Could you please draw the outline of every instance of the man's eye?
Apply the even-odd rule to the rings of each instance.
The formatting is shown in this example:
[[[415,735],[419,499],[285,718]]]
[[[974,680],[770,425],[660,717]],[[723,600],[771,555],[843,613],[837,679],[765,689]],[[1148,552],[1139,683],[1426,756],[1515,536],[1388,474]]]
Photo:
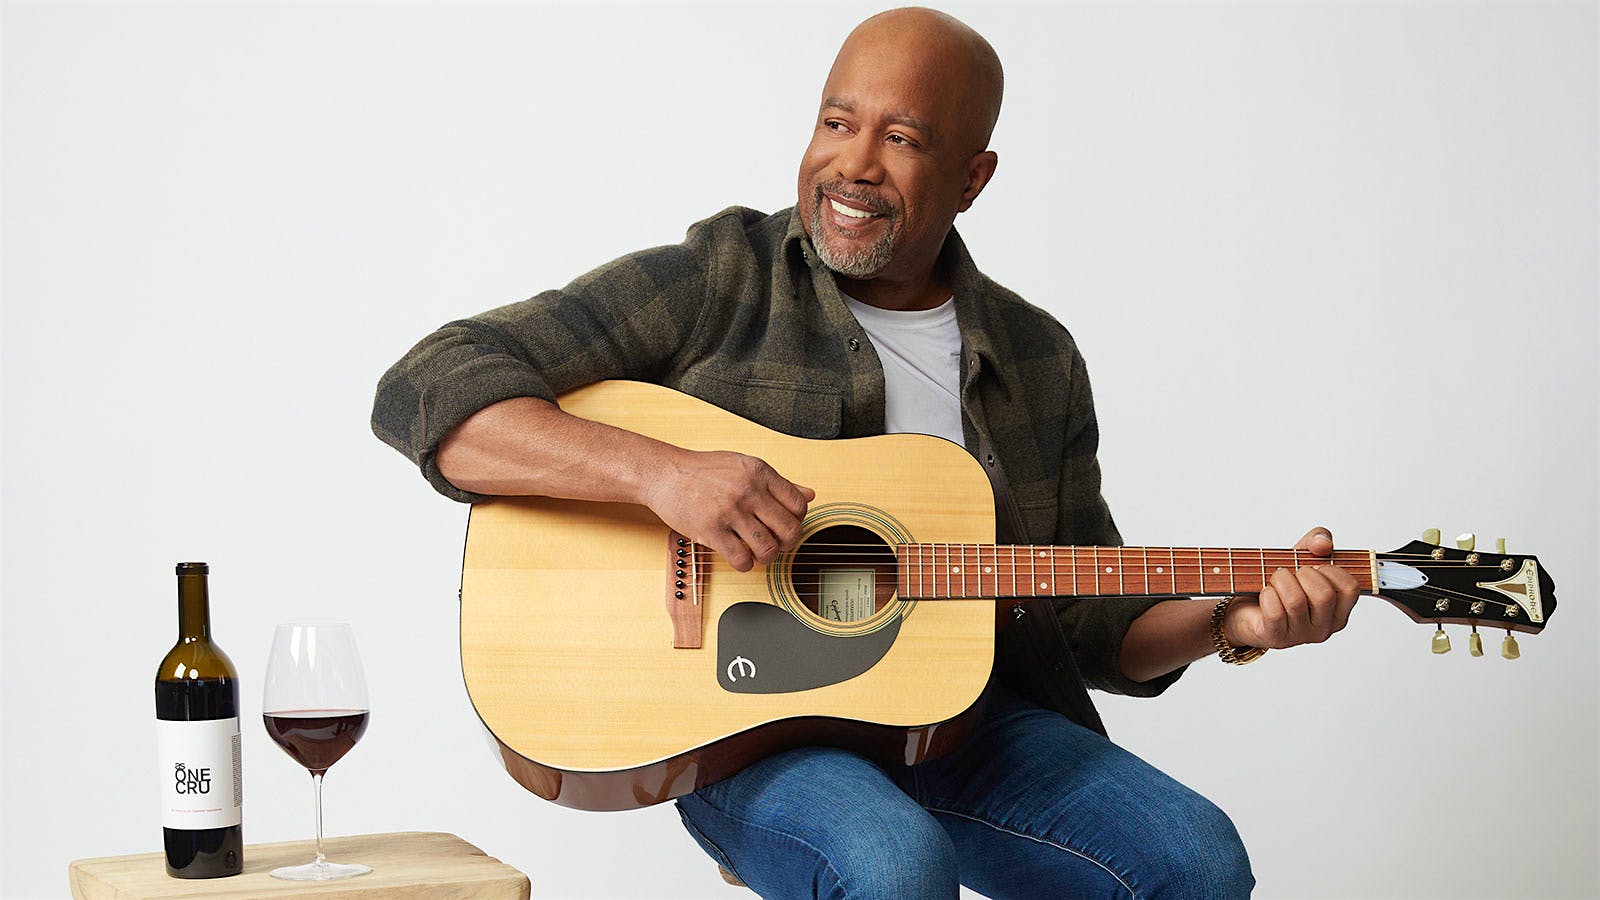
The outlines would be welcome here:
[[[891,142],[902,145],[909,145],[909,140],[902,135],[892,133],[886,139]]]
[[[837,120],[826,120],[823,125],[830,130],[837,131],[843,130],[845,128],[844,123]]]

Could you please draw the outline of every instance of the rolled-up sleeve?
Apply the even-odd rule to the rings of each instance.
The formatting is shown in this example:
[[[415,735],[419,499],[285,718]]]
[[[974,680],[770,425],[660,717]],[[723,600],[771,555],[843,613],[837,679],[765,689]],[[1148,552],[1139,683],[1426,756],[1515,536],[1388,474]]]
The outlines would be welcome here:
[[[1057,543],[1070,545],[1121,546],[1123,542],[1101,491],[1101,472],[1097,457],[1099,435],[1087,370],[1081,355],[1074,353],[1069,384],[1069,403],[1059,495]],[[1157,696],[1182,676],[1186,666],[1146,682],[1136,682],[1123,675],[1120,662],[1121,647],[1132,622],[1162,599],[1105,598],[1058,599],[1053,603],[1061,628],[1087,686],[1098,690],[1140,697]]]
[[[611,377],[653,381],[684,347],[706,307],[709,236],[704,228],[691,229],[684,243],[633,253],[585,274],[563,288],[447,324],[422,339],[383,375],[377,387],[371,421],[374,434],[413,461],[438,492],[461,502],[474,502],[484,497],[455,487],[439,471],[435,457],[439,443],[472,414],[499,401],[529,396],[555,402],[558,394]]]

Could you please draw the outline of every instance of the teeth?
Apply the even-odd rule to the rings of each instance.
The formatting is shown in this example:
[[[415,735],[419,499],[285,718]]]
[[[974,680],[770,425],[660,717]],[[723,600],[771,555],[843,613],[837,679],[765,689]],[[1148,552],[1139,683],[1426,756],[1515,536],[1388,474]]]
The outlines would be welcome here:
[[[829,202],[834,210],[844,215],[854,218],[864,219],[873,217],[879,214],[872,212],[859,210],[843,205],[829,197]]]

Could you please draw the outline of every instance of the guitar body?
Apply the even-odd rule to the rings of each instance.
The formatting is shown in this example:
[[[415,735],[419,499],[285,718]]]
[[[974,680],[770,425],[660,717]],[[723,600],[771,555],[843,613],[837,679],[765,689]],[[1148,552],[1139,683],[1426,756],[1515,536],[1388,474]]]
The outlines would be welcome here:
[[[961,446],[919,434],[817,442],[780,434],[674,390],[636,382],[601,382],[561,397],[564,411],[697,450],[732,450],[763,458],[788,479],[815,489],[799,550],[743,574],[692,542],[685,557],[668,527],[642,506],[537,498],[499,499],[472,507],[461,585],[461,656],[468,695],[514,779],[542,797],[575,808],[616,810],[662,802],[727,777],[757,759],[798,745],[845,746],[890,762],[915,763],[955,748],[966,735],[993,663],[995,615],[993,602],[914,602],[897,596],[891,547],[912,542],[992,542],[995,501],[985,473]],[[689,600],[672,600],[677,581],[687,582]]]

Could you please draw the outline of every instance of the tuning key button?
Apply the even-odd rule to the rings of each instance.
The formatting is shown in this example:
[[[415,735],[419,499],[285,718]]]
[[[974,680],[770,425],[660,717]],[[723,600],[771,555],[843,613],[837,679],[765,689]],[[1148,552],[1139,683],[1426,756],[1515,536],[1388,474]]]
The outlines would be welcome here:
[[[1509,630],[1502,644],[1501,653],[1502,657],[1506,659],[1516,659],[1520,658],[1520,649],[1517,642]]]
[[[1437,629],[1432,638],[1431,649],[1434,654],[1441,654],[1448,653],[1451,649],[1450,641],[1448,635],[1443,630],[1441,625]]]
[[[1496,553],[1500,555],[1505,555],[1507,551],[1506,544],[1506,538],[1502,537],[1496,538]]]
[[[1459,549],[1469,551],[1475,549],[1475,534],[1470,532],[1457,535],[1456,542]]]
[[[1423,541],[1435,545],[1439,544],[1441,539],[1441,531],[1437,528],[1428,528],[1423,531],[1421,536]]]
[[[1481,636],[1474,628],[1469,637],[1469,652],[1472,657],[1482,657],[1484,654]]]

